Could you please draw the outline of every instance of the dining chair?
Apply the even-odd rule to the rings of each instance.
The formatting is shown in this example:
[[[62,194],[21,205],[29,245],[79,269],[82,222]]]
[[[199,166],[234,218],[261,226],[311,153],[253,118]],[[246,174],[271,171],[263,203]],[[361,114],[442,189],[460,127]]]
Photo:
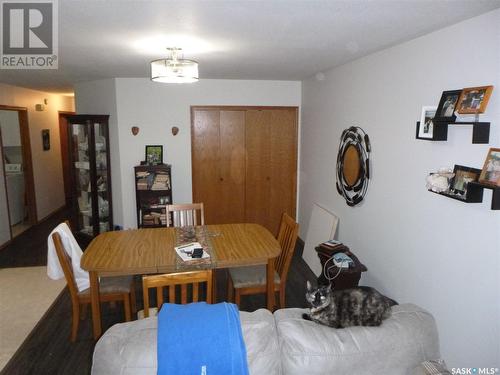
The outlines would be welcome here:
[[[167,205],[166,209],[167,219],[167,227],[172,226],[176,227],[189,226],[204,225],[204,210],[203,203],[194,203],[190,204],[177,204]],[[172,213],[172,222],[170,219],[170,213]]]
[[[279,303],[281,308],[285,308],[285,292],[287,276],[294,250],[298,234],[299,224],[291,217],[287,214],[283,212],[277,239],[281,248],[281,252],[275,261],[274,290],[279,293]],[[232,268],[229,269],[228,285],[228,301],[234,301],[239,307],[242,295],[248,295],[266,293],[266,265],[255,266]]]
[[[212,270],[201,270],[197,271],[192,271],[157,275],[143,276],[143,292],[144,310],[138,312],[138,318],[146,318],[152,315],[156,315],[164,301],[164,288],[168,286],[168,303],[176,303],[177,299],[176,289],[180,289],[180,301],[182,305],[188,303],[188,285],[192,284],[191,297],[191,302],[198,302],[200,295],[200,283],[206,283],[206,303],[212,303]],[[156,289],[157,308],[150,308],[149,289]]]
[[[71,258],[65,249],[60,235],[57,232],[52,234],[52,238],[58,259],[64,274],[70,294],[72,305],[72,320],[71,341],[75,342],[78,330],[80,317],[80,305],[86,305],[91,303],[90,289],[88,288],[82,291],[78,291],[71,263]],[[131,311],[135,313],[135,293],[132,276],[119,276],[117,277],[111,277],[101,278],[100,283],[100,302],[108,302],[123,301],[126,321],[131,321]]]

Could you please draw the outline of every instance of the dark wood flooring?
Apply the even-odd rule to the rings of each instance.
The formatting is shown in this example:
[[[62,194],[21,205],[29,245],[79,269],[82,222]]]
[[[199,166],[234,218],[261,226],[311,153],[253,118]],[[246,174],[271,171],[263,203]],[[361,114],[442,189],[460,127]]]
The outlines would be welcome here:
[[[95,343],[92,337],[92,331],[90,313],[90,308],[85,320],[81,320],[77,340],[74,344],[70,342],[71,314],[71,303],[68,290],[65,288],[0,374],[5,375],[28,375],[32,374],[41,375],[86,375],[90,374],[92,362],[92,356]],[[47,220],[31,228],[12,241],[10,245],[0,251],[0,268],[37,266],[46,265],[47,239],[49,233],[57,224],[66,218],[66,212],[60,212]],[[302,259],[301,255],[303,244],[299,239],[287,281],[287,307],[305,307],[305,284],[307,279],[312,280],[316,277]],[[103,303],[102,308],[103,328],[107,330],[111,325],[124,321],[123,307],[119,304],[113,307]],[[265,306],[265,295],[242,297],[241,310],[252,311]],[[224,301],[226,293],[226,276],[224,271],[217,273],[218,295],[218,301]],[[137,301],[138,309],[142,308],[142,295],[140,277],[136,277]],[[22,284],[19,292],[22,293]]]

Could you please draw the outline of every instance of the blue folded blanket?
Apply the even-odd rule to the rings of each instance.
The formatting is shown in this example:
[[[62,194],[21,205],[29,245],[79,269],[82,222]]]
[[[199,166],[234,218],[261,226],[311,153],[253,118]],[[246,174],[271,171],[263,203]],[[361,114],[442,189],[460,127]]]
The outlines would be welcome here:
[[[248,375],[248,368],[246,354],[246,349],[242,334],[238,308],[235,304],[221,303],[212,305],[201,302],[184,305],[168,304],[163,305],[158,316],[158,343],[157,347],[158,369],[157,375],[185,374],[190,375]]]

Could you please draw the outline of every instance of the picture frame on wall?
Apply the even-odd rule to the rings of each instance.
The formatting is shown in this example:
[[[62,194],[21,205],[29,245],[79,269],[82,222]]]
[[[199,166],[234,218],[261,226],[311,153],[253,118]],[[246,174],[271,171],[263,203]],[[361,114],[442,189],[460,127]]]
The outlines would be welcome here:
[[[436,113],[435,121],[449,122],[453,122],[456,120],[455,111],[458,101],[463,90],[452,90],[448,91],[443,91]]]
[[[163,146],[161,145],[146,145],[145,148],[145,158],[146,164],[151,165],[156,165],[163,164]]]
[[[454,176],[450,183],[450,192],[458,195],[462,195],[464,199],[467,191],[467,187],[468,183],[478,181],[481,173],[481,169],[473,168],[460,165],[454,165]]]
[[[489,150],[484,164],[479,178],[480,183],[492,186],[500,186],[500,148],[490,148]]]
[[[418,131],[418,138],[427,138],[432,139],[434,130],[434,119],[436,114],[437,106],[422,106],[421,118],[420,123]]]
[[[41,131],[42,137],[42,145],[43,151],[46,151],[50,150],[50,129],[44,129]]]
[[[484,113],[486,109],[488,102],[493,90],[493,86],[488,86],[474,87],[468,88],[464,88],[462,91],[456,107],[459,114],[477,114]]]

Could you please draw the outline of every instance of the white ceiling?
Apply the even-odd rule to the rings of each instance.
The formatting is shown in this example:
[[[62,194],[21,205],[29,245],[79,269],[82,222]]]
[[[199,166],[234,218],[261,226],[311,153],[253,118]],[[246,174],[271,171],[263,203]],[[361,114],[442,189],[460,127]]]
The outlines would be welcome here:
[[[185,57],[197,60],[200,64],[200,78],[301,80],[317,73],[360,57],[500,7],[500,0],[388,0],[302,1],[133,1],[59,0],[59,70],[20,71],[0,70],[0,82],[55,92],[70,92],[75,82],[114,77],[149,77],[149,60],[165,56],[164,48],[171,46],[183,47]]]

